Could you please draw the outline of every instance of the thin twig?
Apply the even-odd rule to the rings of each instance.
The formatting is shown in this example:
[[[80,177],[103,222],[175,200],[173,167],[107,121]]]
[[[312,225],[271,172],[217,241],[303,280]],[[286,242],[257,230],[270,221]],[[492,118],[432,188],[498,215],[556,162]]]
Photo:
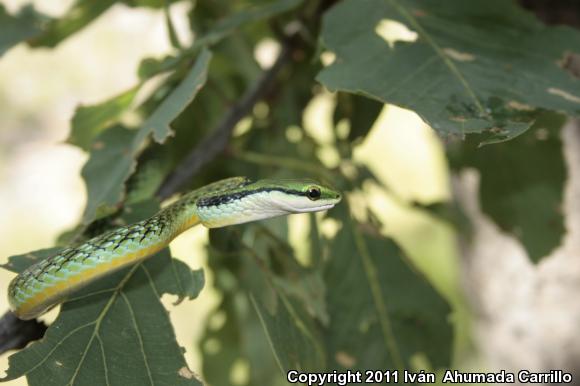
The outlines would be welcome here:
[[[157,194],[158,198],[165,199],[175,193],[204,166],[215,158],[218,154],[224,150],[228,143],[234,129],[238,122],[251,112],[255,104],[269,92],[280,71],[291,60],[291,43],[288,39],[283,46],[279,55],[272,67],[262,74],[252,87],[248,89],[239,101],[232,106],[228,113],[215,129],[206,136],[185,158],[168,177],[162,185]]]

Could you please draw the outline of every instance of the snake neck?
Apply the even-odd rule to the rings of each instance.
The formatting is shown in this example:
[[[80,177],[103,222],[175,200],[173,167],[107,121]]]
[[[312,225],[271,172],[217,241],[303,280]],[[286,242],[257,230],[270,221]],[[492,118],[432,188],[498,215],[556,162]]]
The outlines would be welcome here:
[[[164,223],[168,224],[172,233],[171,238],[175,237],[180,233],[200,223],[200,219],[197,204],[200,197],[209,196],[245,186],[252,182],[245,177],[232,177],[218,181],[184,195],[178,200],[161,211],[153,217]]]
[[[200,223],[197,213],[195,202],[197,198],[189,195],[186,195],[179,200],[163,209],[156,215],[152,218],[161,223],[166,225],[170,235],[168,236],[172,239],[186,230]]]

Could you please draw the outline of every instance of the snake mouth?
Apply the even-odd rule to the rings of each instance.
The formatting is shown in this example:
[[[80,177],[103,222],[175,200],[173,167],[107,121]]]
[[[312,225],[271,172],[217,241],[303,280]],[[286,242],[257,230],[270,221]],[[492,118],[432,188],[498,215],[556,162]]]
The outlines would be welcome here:
[[[291,207],[289,208],[292,212],[297,213],[306,213],[311,212],[322,211],[327,210],[332,208],[337,204],[335,203],[331,203],[327,204],[321,205],[314,207],[307,207],[301,208]]]

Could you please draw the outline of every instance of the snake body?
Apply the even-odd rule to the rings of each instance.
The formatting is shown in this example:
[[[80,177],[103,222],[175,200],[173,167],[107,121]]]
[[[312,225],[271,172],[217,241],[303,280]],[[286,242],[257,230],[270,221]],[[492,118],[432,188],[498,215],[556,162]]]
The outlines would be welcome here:
[[[65,300],[69,294],[105,275],[149,257],[164,248],[178,235],[187,229],[200,223],[209,228],[213,228],[242,223],[294,213],[309,212],[329,209],[341,200],[340,194],[333,189],[310,180],[262,180],[253,182],[244,177],[233,177],[213,183],[189,193],[148,219],[116,229],[93,238],[77,246],[65,248],[57,254],[30,266],[11,281],[8,291],[9,302],[16,315],[22,319],[33,319]]]

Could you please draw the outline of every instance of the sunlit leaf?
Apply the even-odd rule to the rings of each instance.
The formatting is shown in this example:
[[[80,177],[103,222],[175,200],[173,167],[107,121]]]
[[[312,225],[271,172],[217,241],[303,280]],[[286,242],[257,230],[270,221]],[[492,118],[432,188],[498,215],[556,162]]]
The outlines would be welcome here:
[[[273,354],[284,372],[294,369],[303,369],[307,371],[320,371],[326,368],[327,356],[320,333],[313,323],[312,319],[302,312],[303,308],[295,304],[278,291],[276,297],[277,308],[270,310],[255,297],[251,296],[252,304],[258,314],[268,341],[271,343]]]
[[[224,18],[217,23],[206,33],[201,36],[194,41],[192,46],[183,51],[178,55],[171,55],[160,59],[156,58],[148,58],[143,60],[139,66],[138,75],[143,79],[173,69],[185,59],[202,47],[208,47],[218,43],[245,25],[263,20],[268,19],[298,7],[305,0],[280,0],[264,5],[256,6],[252,6],[234,13]]]
[[[83,217],[83,223],[89,223],[97,217],[101,217],[114,211],[125,195],[125,183],[135,169],[136,159],[143,150],[143,145],[152,132],[156,140],[161,141],[167,137],[171,132],[169,125],[187,106],[195,97],[205,82],[211,56],[210,51],[204,50],[200,55],[185,78],[165,99],[139,129],[129,130],[119,126],[112,127],[104,131],[93,143],[90,157],[83,169],[82,174],[87,186],[88,197],[87,204]]]
[[[140,131],[139,138],[145,137],[152,132],[154,139],[158,142],[163,142],[172,132],[169,125],[193,100],[205,83],[211,57],[211,52],[207,50],[203,50],[198,57],[195,64],[181,83],[171,92],[142,125]]]
[[[444,368],[450,365],[453,334],[449,320],[450,310],[449,305],[413,267],[393,242],[383,237],[369,224],[360,224],[352,220],[345,207],[336,207],[332,214],[341,221],[342,228],[330,242],[330,255],[325,268],[325,281],[327,288],[327,303],[331,321],[325,332],[330,368],[354,368],[361,369],[388,368],[393,369],[412,368],[410,362],[413,356],[420,355],[428,359],[432,368]]]
[[[233,260],[231,267],[250,297],[251,303],[257,313],[276,360],[283,372],[293,369],[305,369],[312,371],[346,368],[364,369],[382,367],[395,369],[412,368],[411,359],[418,356],[427,359],[433,368],[444,368],[450,365],[452,330],[449,322],[450,308],[445,301],[421,275],[417,273],[395,245],[374,231],[366,229],[371,225],[358,224],[351,219],[345,207],[332,209],[342,223],[342,228],[333,240],[325,244],[329,248],[327,257],[319,260],[319,267],[303,268],[301,273],[292,268],[294,259],[292,253],[284,252],[284,243],[278,240],[277,221],[270,221],[267,228],[272,234],[261,232],[259,224],[244,233],[244,239],[252,240],[251,248],[227,229],[213,233],[212,246],[227,259]],[[298,295],[307,288],[307,273],[322,274],[324,295],[323,302],[329,321],[314,323],[310,304],[321,292],[310,292],[311,299]],[[230,316],[227,323],[233,323]]]
[[[231,378],[231,374],[236,364],[247,363],[249,368],[248,385],[286,385],[287,383],[275,358],[271,353],[271,348],[268,341],[264,337],[264,332],[258,316],[248,299],[247,294],[238,287],[230,288],[224,287],[226,272],[223,265],[218,264],[220,275],[218,289],[223,296],[218,308],[209,315],[207,327],[200,345],[203,355],[203,373],[206,381],[216,385],[226,385],[235,384]],[[220,325],[214,325],[214,320],[224,320]]]
[[[138,166],[136,172],[126,181],[126,188],[127,194],[125,198],[125,203],[131,204],[140,202],[154,197],[159,188],[162,184],[171,167],[171,163],[169,159],[170,156],[160,145],[148,147],[138,158]]]
[[[92,142],[98,134],[102,132],[105,128],[117,120],[126,110],[131,104],[138,90],[138,87],[134,87],[114,97],[96,105],[82,106],[78,106],[72,119],[71,126],[71,130],[67,142],[88,151]]]
[[[231,271],[235,278],[236,291],[228,295],[228,302],[224,301],[220,308],[228,314],[227,324],[222,327],[219,332],[208,331],[208,339],[221,339],[221,345],[238,342],[241,357],[247,359],[252,366],[250,370],[252,379],[268,378],[270,381],[278,379],[281,369],[299,368],[315,370],[325,367],[326,358],[322,341],[318,331],[317,319],[327,321],[320,313],[321,308],[326,312],[324,305],[324,283],[320,282],[320,287],[312,286],[310,277],[321,276],[320,270],[299,266],[287,244],[283,240],[286,227],[285,218],[268,220],[267,227],[257,225],[244,226],[244,241],[239,238],[241,234],[233,229],[211,231],[212,261],[217,261],[222,272]],[[250,335],[253,340],[260,340],[260,346],[275,349],[274,357],[277,364],[267,361],[272,367],[267,372],[258,353],[245,344]],[[221,379],[220,371],[215,371],[215,366],[208,365],[204,371],[209,381],[218,383]],[[226,360],[231,357],[223,357],[232,349],[222,348],[219,357],[208,350],[208,354],[216,360]],[[251,321],[260,323],[262,331],[250,330]],[[236,318],[243,327],[236,333]],[[217,278],[220,287],[224,284],[223,279]],[[253,240],[250,248],[246,240]],[[254,317],[248,315],[248,311],[253,313]],[[246,304],[240,308],[241,302]]]
[[[203,271],[191,271],[185,264],[170,257],[168,251],[164,250],[145,262],[123,270],[106,277],[75,293],[62,307],[57,320],[49,327],[44,338],[8,358],[10,366],[3,381],[10,380],[26,375],[30,386],[116,384],[131,385],[156,384],[179,385],[202,385],[188,368],[183,357],[183,349],[177,344],[168,314],[160,301],[160,296],[167,293],[192,299],[198,295],[204,284]],[[133,208],[129,221],[150,215],[151,206],[147,203]],[[20,270],[34,260],[15,257],[11,259],[10,267]],[[30,256],[43,257],[47,254],[42,251],[38,253],[34,252]]]
[[[572,52],[580,52],[580,32],[569,27],[547,27],[512,1],[495,0],[451,1],[422,0],[347,0],[334,6],[324,17],[322,36],[325,46],[336,54],[336,61],[319,74],[318,80],[331,90],[341,90],[359,94],[416,111],[427,123],[444,136],[463,136],[467,133],[487,133],[485,140],[495,142],[513,138],[529,128],[536,117],[535,109],[540,108],[565,112],[572,115],[580,115],[580,81],[562,67],[563,59]],[[408,29],[406,34],[393,34],[393,25]]]
[[[135,159],[136,155],[132,147],[138,132],[134,130],[129,130],[121,126],[113,126],[99,135],[93,144],[91,154],[81,173],[87,185],[87,203],[83,217],[83,222],[88,223],[99,217],[109,214],[115,210],[125,194],[125,182],[134,170],[136,164]]]

